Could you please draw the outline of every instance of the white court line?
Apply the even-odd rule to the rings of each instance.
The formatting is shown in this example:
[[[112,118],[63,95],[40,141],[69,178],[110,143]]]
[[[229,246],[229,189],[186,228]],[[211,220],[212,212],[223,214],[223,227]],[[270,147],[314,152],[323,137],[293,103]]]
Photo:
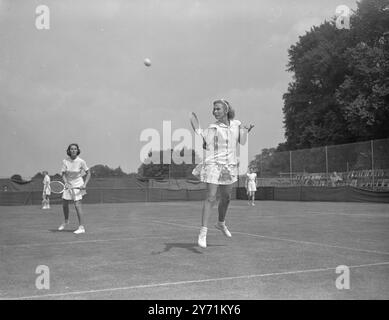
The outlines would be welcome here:
[[[234,280],[256,278],[289,275],[306,273],[317,272],[321,272],[333,270],[336,270],[337,266],[335,267],[328,267],[313,269],[300,270],[290,271],[259,274],[214,278],[203,279],[161,283],[141,285],[122,287],[101,289],[69,292],[48,294],[17,297],[10,298],[6,298],[2,297],[0,300],[14,300],[31,299],[40,298],[59,297],[71,295],[76,295],[96,293],[128,290],[137,289],[141,289],[161,287],[194,284],[230,280]],[[380,262],[376,263],[348,266],[348,268],[358,268],[376,266],[389,265],[389,262]]]
[[[342,249],[361,252],[375,253],[380,254],[389,255],[389,252],[385,252],[374,250],[364,249],[360,249],[342,246],[333,245],[321,243],[306,241],[289,239],[269,236],[266,236],[255,234],[246,233],[242,232],[234,231],[231,233],[245,235],[249,236],[275,240],[279,241],[283,241],[297,243],[327,247]],[[166,224],[170,225],[183,227],[193,229],[199,229],[199,227],[184,225],[180,224],[154,220],[153,222],[161,224]]]
[[[96,243],[101,242],[122,241],[134,240],[147,239],[155,239],[171,238],[171,236],[143,236],[139,237],[120,238],[108,239],[95,239],[89,240],[69,241],[65,242],[43,243],[21,244],[1,245],[0,247],[6,248],[21,247],[30,247],[41,246],[62,245],[74,244],[83,243]]]
[[[368,214],[370,213],[354,213],[336,212],[323,212],[307,211],[309,212],[304,212],[308,215],[312,213],[312,214],[319,215],[341,215],[357,217],[363,216],[372,217],[381,217],[388,218],[389,216],[389,214],[381,213],[376,214],[374,213]]]

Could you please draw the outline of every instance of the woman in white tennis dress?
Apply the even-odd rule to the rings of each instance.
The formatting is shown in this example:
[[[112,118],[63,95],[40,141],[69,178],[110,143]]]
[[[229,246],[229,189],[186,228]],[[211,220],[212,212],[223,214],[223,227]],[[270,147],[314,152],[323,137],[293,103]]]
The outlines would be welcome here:
[[[252,167],[246,175],[246,188],[249,201],[249,205],[250,204],[253,206],[255,206],[255,193],[257,190],[256,186],[257,180],[257,175],[254,171],[256,170],[253,168]],[[250,201],[251,199],[251,203]]]
[[[85,228],[83,222],[82,199],[85,193],[84,189],[85,189],[91,177],[89,169],[85,161],[79,157],[80,151],[79,145],[74,143],[69,145],[66,152],[68,156],[63,162],[61,171],[63,180],[64,180],[66,188],[62,195],[63,203],[63,211],[65,220],[57,230],[64,230],[69,223],[69,201],[74,201],[74,203],[79,223],[79,227],[74,233],[76,234],[85,233]],[[84,182],[83,177],[86,173],[86,178]],[[71,189],[73,188],[82,188],[80,189]]]
[[[213,114],[216,119],[216,121],[203,131],[203,136],[207,150],[203,161],[193,170],[193,174],[199,177],[201,181],[206,183],[207,189],[207,193],[202,212],[202,224],[198,239],[198,245],[203,248],[207,247],[206,242],[207,228],[212,206],[216,203],[216,194],[219,187],[220,199],[218,207],[218,222],[215,227],[223,232],[224,236],[231,237],[231,234],[225,224],[225,219],[228,207],[230,202],[233,183],[237,181],[238,173],[238,169],[237,148],[239,143],[245,144],[247,137],[247,133],[252,129],[242,126],[240,120],[234,120],[235,112],[226,100],[221,99],[213,102]]]
[[[50,209],[50,202],[49,198],[51,194],[50,181],[51,181],[47,171],[43,171],[44,178],[43,181],[44,188],[43,186],[42,201],[42,209]]]

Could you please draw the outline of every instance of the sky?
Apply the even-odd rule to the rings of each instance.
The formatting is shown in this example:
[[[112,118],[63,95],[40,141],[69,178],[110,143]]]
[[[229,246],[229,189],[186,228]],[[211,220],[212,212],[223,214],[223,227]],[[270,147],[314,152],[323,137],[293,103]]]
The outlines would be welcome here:
[[[136,172],[141,163],[140,152],[146,142],[140,140],[141,133],[150,128],[157,130],[162,135],[162,120],[170,121],[172,129],[190,128],[188,114],[195,111],[203,124],[213,122],[212,101],[221,98],[228,100],[236,112],[236,118],[245,124],[254,123],[249,142],[249,161],[264,148],[274,147],[285,140],[282,114],[283,96],[293,75],[286,71],[289,48],[312,27],[334,17],[337,5],[347,5],[351,10],[356,8],[355,0],[100,0],[0,0],[0,177],[9,177],[15,173],[29,178],[39,171],[48,170],[50,174],[59,173],[68,143],[76,142],[80,145],[82,158],[90,165],[103,164],[115,168],[119,166],[126,172]],[[45,5],[50,9],[49,29],[39,30],[35,24],[41,13],[35,10],[40,5]],[[149,58],[153,64],[148,68],[143,64],[144,58]]]

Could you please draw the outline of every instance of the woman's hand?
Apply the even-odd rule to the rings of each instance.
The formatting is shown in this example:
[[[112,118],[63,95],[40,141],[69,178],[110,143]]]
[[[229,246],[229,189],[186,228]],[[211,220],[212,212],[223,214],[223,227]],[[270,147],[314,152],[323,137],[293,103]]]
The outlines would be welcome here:
[[[248,135],[248,134],[254,126],[254,125],[251,124],[248,126],[241,124],[239,126],[239,136],[238,140],[239,144],[243,145],[246,144],[247,139]],[[246,130],[248,131],[245,131]]]
[[[249,126],[243,125],[242,127],[248,131],[248,132],[252,131],[250,130],[255,126],[251,124]]]

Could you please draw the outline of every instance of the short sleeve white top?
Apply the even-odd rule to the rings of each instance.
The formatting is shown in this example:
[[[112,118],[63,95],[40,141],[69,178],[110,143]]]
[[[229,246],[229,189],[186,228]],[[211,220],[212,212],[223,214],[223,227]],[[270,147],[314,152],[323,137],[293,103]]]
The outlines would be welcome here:
[[[238,161],[237,156],[237,148],[239,140],[239,131],[241,122],[238,120],[230,120],[230,125],[219,122],[212,123],[203,133],[207,146],[206,154],[204,163],[207,164],[230,165],[237,165]]]
[[[69,157],[65,159],[64,159],[62,164],[61,173],[65,175],[68,181],[73,187],[77,187],[82,186],[84,182],[82,178],[86,173],[89,169],[85,161],[79,157],[76,157],[74,160]]]

